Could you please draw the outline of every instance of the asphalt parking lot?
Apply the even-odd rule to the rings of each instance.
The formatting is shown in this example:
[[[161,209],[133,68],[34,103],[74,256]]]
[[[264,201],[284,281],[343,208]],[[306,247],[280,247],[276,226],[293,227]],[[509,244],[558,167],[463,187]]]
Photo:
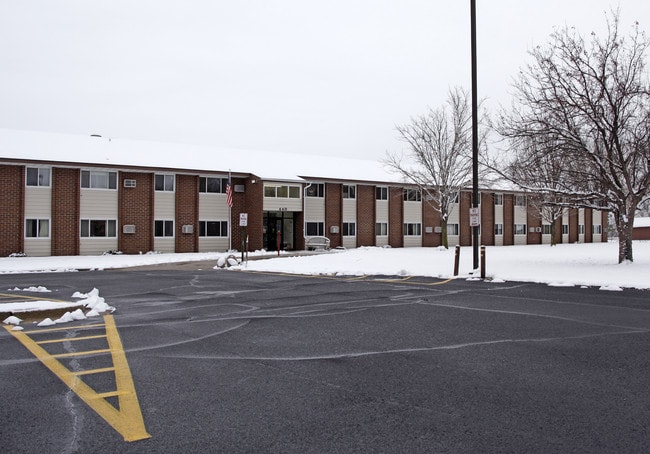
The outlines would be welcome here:
[[[446,281],[424,278],[321,278],[210,270],[206,269],[154,269],[48,274],[0,275],[0,289],[41,285],[53,291],[48,297],[68,300],[73,292],[96,288],[117,311],[113,314],[149,438],[129,442],[5,330],[0,330],[0,377],[4,399],[0,423],[0,443],[9,452],[319,452],[650,452],[650,293],[641,291],[606,292],[593,288],[558,288],[532,284]],[[98,355],[58,359],[69,369],[104,368]],[[65,325],[66,340],[81,337],[86,320]],[[92,384],[106,392],[112,385],[101,379]]]

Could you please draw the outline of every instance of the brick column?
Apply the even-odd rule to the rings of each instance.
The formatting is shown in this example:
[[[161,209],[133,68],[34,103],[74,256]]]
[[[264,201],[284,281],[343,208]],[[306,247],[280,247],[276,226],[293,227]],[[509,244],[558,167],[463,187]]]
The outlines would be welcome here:
[[[495,245],[495,236],[494,231],[495,217],[494,194],[492,193],[481,192],[481,245],[490,246]]]
[[[176,174],[176,205],[175,234],[175,250],[180,253],[185,252],[198,252],[198,233],[199,177],[195,175],[190,175]],[[193,225],[194,229],[193,233],[182,233],[182,225]]]
[[[135,254],[154,250],[153,214],[154,204],[154,173],[120,172],[118,187],[119,194],[118,213],[119,220],[118,235],[118,249],[127,254]],[[135,233],[123,233],[123,225],[136,225]],[[126,179],[136,181],[136,187],[123,187]]]
[[[0,165],[0,225],[3,227],[0,230],[0,256],[5,257],[13,253],[24,252],[24,223],[25,177],[25,166]]]
[[[330,247],[334,248],[342,245],[342,190],[342,184],[334,183],[325,183],[325,236],[330,239]],[[330,226],[337,226],[339,229],[339,233],[330,233]]]
[[[357,247],[368,246],[376,246],[376,241],[375,229],[376,215],[375,186],[361,185],[357,185]]]
[[[404,242],[403,223],[403,217],[404,213],[403,206],[403,193],[404,191],[402,187],[389,187],[389,245],[392,247],[403,247]]]
[[[60,168],[54,167],[52,171],[52,223],[51,227],[52,237],[52,243],[51,252],[53,256],[62,255],[79,255],[80,247],[80,169]]]

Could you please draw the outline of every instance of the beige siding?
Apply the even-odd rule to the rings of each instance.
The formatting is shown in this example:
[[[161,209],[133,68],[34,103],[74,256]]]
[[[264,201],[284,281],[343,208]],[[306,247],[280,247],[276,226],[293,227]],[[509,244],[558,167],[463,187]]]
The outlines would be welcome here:
[[[422,202],[404,201],[404,223],[422,223]]]
[[[343,247],[348,248],[355,248],[356,246],[356,236],[343,236],[342,239],[342,243]]]
[[[357,199],[343,199],[342,208],[342,222],[356,222],[357,206]]]
[[[52,193],[51,188],[47,187],[33,187],[27,186],[25,189],[25,218],[51,218],[51,211],[52,201],[51,203]]]
[[[421,247],[422,245],[422,237],[420,236],[404,236],[404,247]]]
[[[208,237],[200,237],[199,240],[199,252],[226,252],[229,248],[229,237],[220,237],[216,238]]]
[[[113,219],[117,220],[118,214],[118,191],[112,190],[82,189],[80,197],[80,219]]]
[[[171,237],[154,237],[154,250],[158,252],[171,253],[175,252],[175,238]]]
[[[215,193],[199,193],[199,219],[204,220],[208,219],[213,220],[229,220],[229,207],[228,207],[225,194]]]
[[[325,218],[325,197],[305,197],[305,214],[304,216],[305,222],[324,222]]]
[[[24,252],[28,257],[51,256],[51,238],[25,238],[24,247]]]
[[[592,215],[592,219],[593,225],[602,225],[602,212],[599,210],[593,210]],[[602,242],[602,234],[593,234],[593,238],[592,241],[595,242]],[[602,226],[602,230],[604,231],[605,230],[607,226]]]
[[[376,200],[376,218],[377,222],[389,222],[389,205],[387,200]]]
[[[175,219],[175,192],[155,191],[154,196],[154,220],[171,220]],[[156,250],[160,250],[157,247]]]
[[[113,250],[117,249],[118,242],[117,238],[81,238],[80,243],[80,255],[99,255],[106,251]]]
[[[524,206],[514,206],[514,224],[525,224],[528,230],[527,219],[527,208]],[[523,245],[527,244],[527,234],[520,235],[514,234],[514,245]]]
[[[447,223],[450,224],[459,224],[459,230],[460,228],[460,205],[457,203],[452,203],[451,205],[450,212]],[[448,243],[449,247],[453,247],[460,243],[459,242],[460,235],[448,235]]]
[[[281,198],[265,197],[263,204],[263,211],[279,211],[302,212],[302,198]]]

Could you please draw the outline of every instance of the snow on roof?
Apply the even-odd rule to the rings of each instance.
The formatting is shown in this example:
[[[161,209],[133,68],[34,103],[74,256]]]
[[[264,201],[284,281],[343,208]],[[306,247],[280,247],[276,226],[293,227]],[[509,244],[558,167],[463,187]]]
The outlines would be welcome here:
[[[650,217],[635,217],[633,226],[636,227],[650,227]]]
[[[249,150],[112,138],[4,129],[0,128],[0,159],[26,160],[60,162],[87,165],[110,165],[185,170],[196,170],[253,174],[263,179],[287,181],[301,180],[303,176],[351,181],[398,182],[397,176],[390,173],[380,161],[365,160],[302,154],[274,153],[255,150]]]

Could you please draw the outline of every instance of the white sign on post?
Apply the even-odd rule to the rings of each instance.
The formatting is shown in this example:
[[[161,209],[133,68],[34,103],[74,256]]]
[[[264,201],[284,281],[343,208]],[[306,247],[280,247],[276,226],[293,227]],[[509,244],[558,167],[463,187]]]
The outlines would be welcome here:
[[[479,226],[480,224],[479,208],[477,207],[471,207],[469,210],[470,222],[470,226],[473,227]]]
[[[246,213],[240,213],[240,217],[239,224],[240,227],[245,227],[247,226],[248,214]]]

